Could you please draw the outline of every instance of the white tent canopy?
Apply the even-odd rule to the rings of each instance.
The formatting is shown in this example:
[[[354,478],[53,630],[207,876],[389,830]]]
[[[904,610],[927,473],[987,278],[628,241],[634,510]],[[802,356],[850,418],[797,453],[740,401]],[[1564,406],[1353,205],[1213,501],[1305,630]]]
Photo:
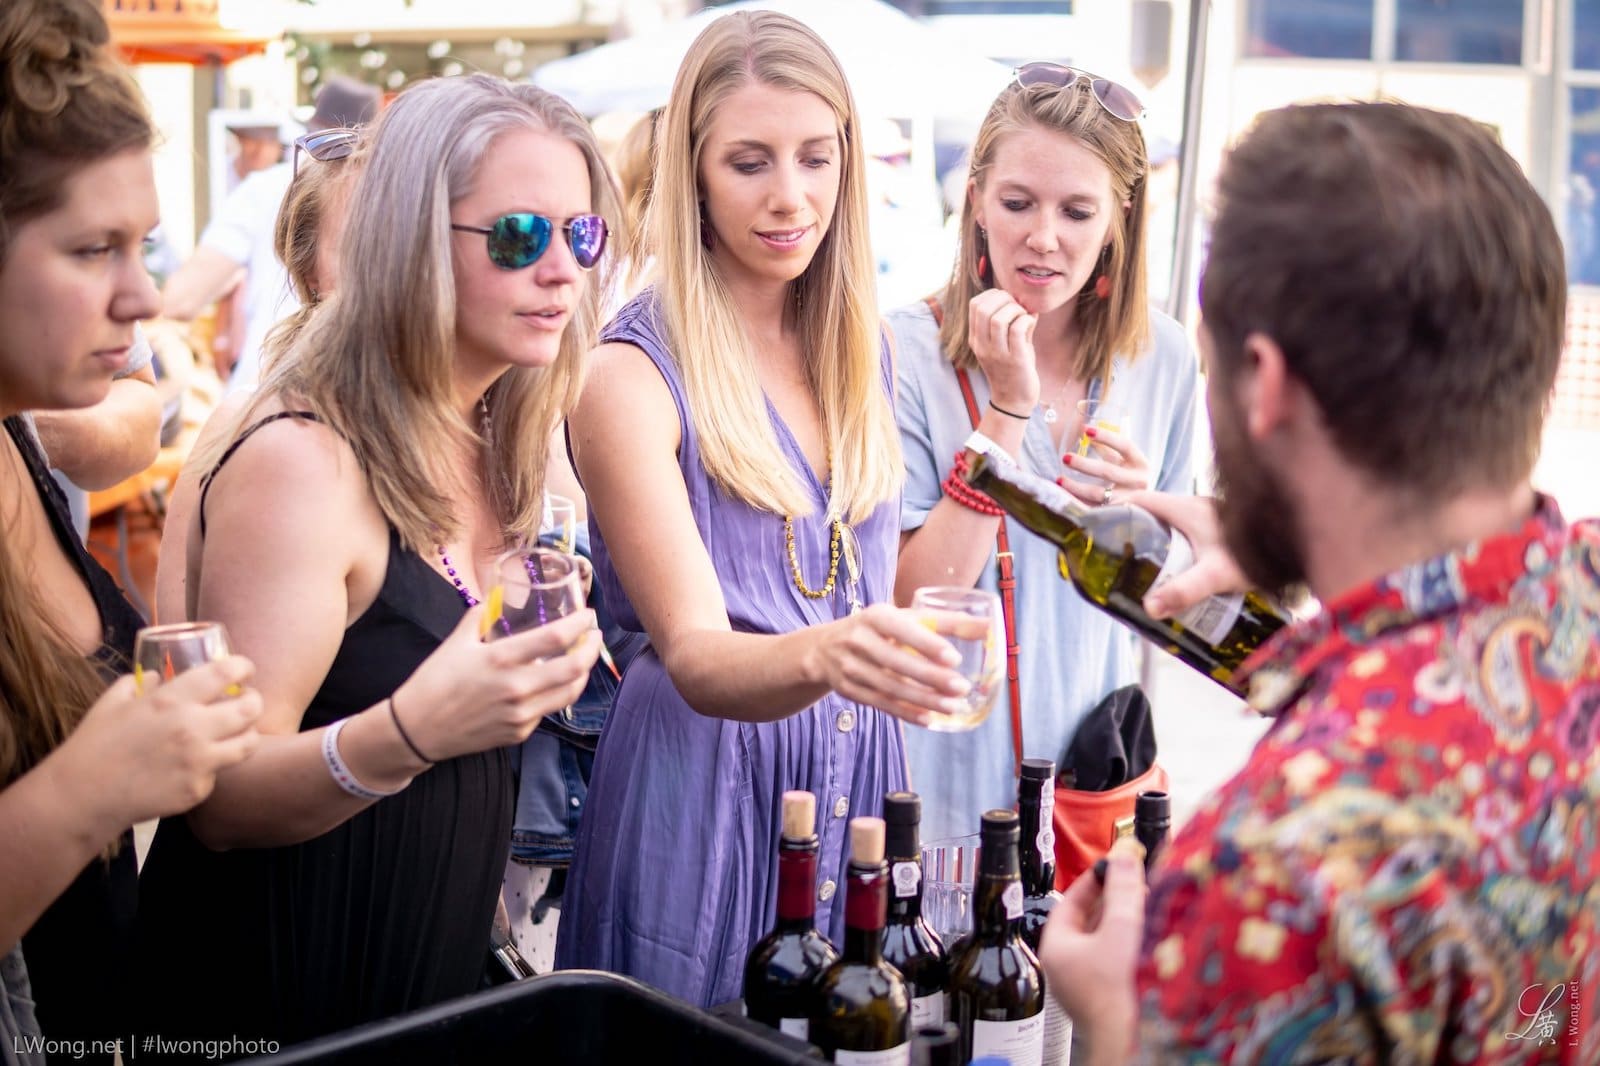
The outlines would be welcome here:
[[[642,112],[665,103],[682,58],[695,38],[712,20],[736,11],[773,9],[809,25],[838,56],[863,115],[953,122],[975,127],[1010,76],[1005,67],[966,49],[880,0],[744,0],[707,10],[646,35],[629,38],[539,66],[532,77],[535,83],[560,95],[590,117],[609,111]]]

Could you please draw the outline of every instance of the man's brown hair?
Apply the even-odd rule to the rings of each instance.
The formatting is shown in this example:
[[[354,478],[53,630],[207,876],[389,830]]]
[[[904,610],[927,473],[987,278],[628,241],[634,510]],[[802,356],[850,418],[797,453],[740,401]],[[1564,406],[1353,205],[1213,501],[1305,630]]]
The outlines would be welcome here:
[[[1337,447],[1347,459],[1421,502],[1434,502],[1471,487],[1505,487],[1529,475],[1538,454],[1543,413],[1561,357],[1567,292],[1562,246],[1550,213],[1519,167],[1487,128],[1463,116],[1390,103],[1299,105],[1266,113],[1230,153],[1218,180],[1218,204],[1200,300],[1218,374],[1237,367],[1248,334],[1265,333],[1282,348],[1290,370],[1313,394]]]

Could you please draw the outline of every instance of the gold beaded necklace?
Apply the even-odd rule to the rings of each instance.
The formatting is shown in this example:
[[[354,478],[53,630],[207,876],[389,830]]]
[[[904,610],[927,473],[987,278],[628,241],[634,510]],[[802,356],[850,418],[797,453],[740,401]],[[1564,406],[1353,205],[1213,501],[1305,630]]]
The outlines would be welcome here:
[[[804,596],[810,599],[822,599],[832,595],[835,589],[841,555],[843,531],[843,521],[836,518],[831,525],[829,548],[830,564],[826,582],[820,590],[810,588],[805,581],[797,555],[792,516],[784,515],[784,529],[787,554],[795,587]],[[830,446],[827,453],[828,477],[825,487],[825,496],[831,498],[832,454]]]
[[[836,519],[832,522],[829,548],[830,564],[826,582],[820,590],[810,588],[805,582],[797,555],[793,525],[793,517],[786,515],[784,521],[786,547],[794,584],[800,593],[809,599],[823,599],[834,593],[841,555],[843,528],[842,520]]]

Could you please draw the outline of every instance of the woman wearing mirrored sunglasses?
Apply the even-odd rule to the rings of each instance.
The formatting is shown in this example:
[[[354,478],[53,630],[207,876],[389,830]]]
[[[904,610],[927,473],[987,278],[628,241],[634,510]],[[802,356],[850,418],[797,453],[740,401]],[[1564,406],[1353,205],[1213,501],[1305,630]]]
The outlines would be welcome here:
[[[767,930],[776,891],[780,794],[798,788],[818,794],[823,810],[819,926],[842,936],[847,814],[871,815],[906,779],[899,716],[916,721],[965,690],[965,681],[939,662],[949,643],[888,603],[896,542],[902,464],[891,404],[891,357],[874,307],[859,119],[838,62],[811,30],[784,15],[757,11],[718,18],[690,47],[661,121],[648,222],[659,282],[623,309],[603,334],[570,426],[577,468],[588,491],[596,577],[623,626],[648,633],[652,646],[630,665],[601,740],[558,934],[557,965],[620,970],[703,1006],[739,997],[747,949]]]
[[[152,957],[146,1020],[164,1032],[294,1041],[469,993],[478,986],[509,851],[514,799],[511,754],[546,715],[576,700],[600,646],[590,611],[491,643],[481,642],[485,588],[479,576],[507,547],[536,538],[542,513],[546,449],[555,423],[576,395],[578,361],[593,338],[601,285],[590,250],[556,238],[537,254],[496,252],[480,232],[506,219],[527,237],[539,229],[524,220],[619,216],[616,196],[588,124],[556,96],[482,75],[421,81],[401,93],[375,125],[345,220],[337,294],[325,300],[288,352],[272,366],[240,429],[202,483],[191,539],[188,595],[197,615],[226,623],[236,645],[260,657],[264,743],[191,818],[161,823],[142,878]],[[218,947],[228,954],[227,980],[215,979]]]
[[[896,310],[887,316],[899,347],[899,422],[908,470],[895,598],[905,603],[919,585],[937,582],[997,590],[997,516],[973,507],[970,494],[942,489],[975,428],[1035,474],[1057,479],[1090,505],[1103,505],[1138,487],[1190,493],[1197,392],[1197,360],[1178,324],[1149,306],[1146,289],[1146,145],[1137,120],[1143,109],[1130,91],[1103,78],[1052,64],[1029,64],[994,101],[975,139],[960,223],[960,249],[948,284],[931,300]],[[1045,541],[1007,522],[1016,587],[1023,755],[1060,761],[1081,720],[1108,694],[1138,678],[1134,644],[1123,627],[1086,603],[1057,573],[1056,550]],[[923,799],[923,833],[933,838],[970,832],[972,813],[1014,802],[1016,765],[1011,714],[999,710],[975,730],[956,738],[907,735],[911,769]],[[1085,428],[1077,401],[1102,397],[1128,413],[1125,427],[1093,429],[1097,446],[1087,458],[1072,453]],[[975,426],[957,374],[967,374],[978,414]],[[1077,470],[1100,480],[1075,480]],[[1010,708],[1008,690],[996,707]]]

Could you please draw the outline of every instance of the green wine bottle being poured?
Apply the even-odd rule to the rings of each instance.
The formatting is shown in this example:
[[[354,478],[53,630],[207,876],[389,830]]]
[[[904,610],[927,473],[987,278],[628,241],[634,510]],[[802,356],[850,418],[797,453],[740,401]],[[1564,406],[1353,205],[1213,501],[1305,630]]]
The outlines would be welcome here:
[[[1060,550],[1060,572],[1086,599],[1203,674],[1242,696],[1233,674],[1253,652],[1289,621],[1283,612],[1257,591],[1212,596],[1172,619],[1156,620],[1143,608],[1142,601],[1148,590],[1192,565],[1194,553],[1186,538],[1141,508],[1125,504],[1089,508],[1054,483],[1023,471],[1003,456],[968,452],[966,481],[992,499],[1026,528],[1054,543]]]

